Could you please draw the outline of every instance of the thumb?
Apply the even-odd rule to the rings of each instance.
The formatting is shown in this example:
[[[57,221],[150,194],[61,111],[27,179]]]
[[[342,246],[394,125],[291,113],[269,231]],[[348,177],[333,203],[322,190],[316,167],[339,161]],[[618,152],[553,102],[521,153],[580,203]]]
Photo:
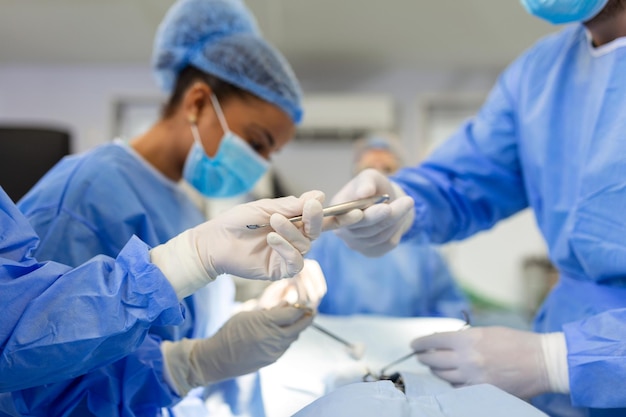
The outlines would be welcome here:
[[[362,220],[364,216],[363,211],[359,209],[356,209],[342,215],[328,217],[324,218],[322,226],[322,230],[325,231],[334,230],[343,227],[352,225],[357,223]]]
[[[366,169],[359,174],[355,179],[355,193],[358,198],[364,198],[379,194],[389,194],[393,197],[393,189],[390,180],[385,175],[374,169]]]
[[[266,317],[273,323],[280,327],[288,327],[292,325],[302,318],[307,312],[303,309],[298,308],[291,306],[278,306],[265,311]]]

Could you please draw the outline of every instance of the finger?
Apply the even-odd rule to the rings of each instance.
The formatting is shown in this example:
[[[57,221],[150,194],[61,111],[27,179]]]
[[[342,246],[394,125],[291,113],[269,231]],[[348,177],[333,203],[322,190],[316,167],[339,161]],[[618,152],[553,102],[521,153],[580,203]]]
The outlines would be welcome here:
[[[466,385],[468,382],[467,376],[463,372],[458,369],[444,370],[438,370],[430,369],[433,374],[455,386]]]
[[[440,370],[449,370],[458,368],[458,363],[459,357],[456,351],[449,350],[430,350],[416,355],[419,362],[433,369]]]
[[[299,198],[292,196],[278,198],[257,200],[247,204],[259,209],[263,216],[267,215],[268,217],[275,213],[283,214],[286,217],[291,217],[301,215],[303,203]]]
[[[258,299],[258,306],[261,308],[269,308],[277,305],[284,300],[289,300],[291,298],[291,293],[294,289],[292,279],[287,278],[279,281],[275,281],[266,288]]]
[[[464,332],[460,332],[445,332],[437,333],[415,339],[411,342],[411,348],[416,352],[425,352],[431,350],[454,350],[460,343],[460,339],[463,338]]]
[[[302,276],[302,272],[298,277],[296,282],[296,286],[298,294],[298,298],[299,302],[312,308],[314,304],[318,301],[318,299],[315,292],[315,288],[308,276]],[[306,269],[306,258],[305,261],[305,267],[303,271],[307,270]]]
[[[352,225],[362,220],[364,215],[363,216],[363,211],[359,209],[356,209],[342,215],[328,217],[323,219],[322,231],[334,230],[343,227]]]
[[[336,204],[357,199],[370,197],[377,194],[381,194],[385,193],[390,194],[394,193],[390,182],[386,177],[376,170],[372,169],[366,169],[361,172],[344,186],[332,199],[331,204]]]
[[[381,233],[386,231],[391,233],[385,236],[383,241],[389,239],[397,232],[398,228],[404,219],[412,213],[414,206],[413,198],[408,197],[402,197],[388,204],[381,204],[372,206],[364,211],[364,219],[358,223],[349,227],[350,232],[354,237],[372,239],[380,235]]]
[[[352,233],[364,233],[364,236],[370,236],[372,235],[386,224],[385,222],[388,220],[392,213],[390,204],[375,204],[363,210],[363,219],[359,222],[349,227]]]
[[[414,200],[408,196],[406,197],[402,197],[391,204],[392,212],[392,218],[396,219],[393,229],[393,233],[388,240],[390,244],[394,247],[399,243],[403,236],[413,223],[415,215],[414,206]]]
[[[367,169],[360,174],[355,185],[355,193],[358,198],[366,198],[374,195],[382,189],[390,188],[390,183],[388,179],[376,170],[372,169]]]
[[[312,199],[314,199],[320,202],[320,203],[324,203],[325,199],[325,195],[322,191],[316,190],[312,190],[304,193],[299,197],[300,200],[305,201]]]
[[[321,202],[315,199],[309,199],[304,204],[302,217],[302,221],[304,228],[304,233],[308,238],[313,240],[318,238],[322,231],[323,217],[322,211],[323,209]]]
[[[305,259],[305,266],[306,278],[305,283],[310,301],[317,306],[322,298],[327,293],[327,286],[324,274],[318,262],[311,259]]]
[[[284,326],[282,329],[284,337],[289,338],[293,340],[297,339],[298,335],[309,326],[310,326],[314,318],[314,314],[305,314],[298,320],[292,324],[288,326]]]
[[[275,213],[270,218],[270,224],[275,231],[285,239],[293,246],[300,251],[301,254],[308,252],[311,243],[310,239],[303,235],[302,231],[287,219],[285,216]]]
[[[282,236],[275,232],[271,232],[267,236],[266,240],[268,244],[276,253],[281,259],[282,268],[277,271],[270,266],[269,270],[270,274],[269,279],[276,280],[283,278],[292,277],[301,271],[304,265],[304,260],[300,250],[296,248]]]
[[[271,322],[280,327],[288,327],[299,321],[303,317],[306,315],[306,310],[297,308],[292,306],[285,306],[283,307],[275,307],[266,311],[266,315]]]

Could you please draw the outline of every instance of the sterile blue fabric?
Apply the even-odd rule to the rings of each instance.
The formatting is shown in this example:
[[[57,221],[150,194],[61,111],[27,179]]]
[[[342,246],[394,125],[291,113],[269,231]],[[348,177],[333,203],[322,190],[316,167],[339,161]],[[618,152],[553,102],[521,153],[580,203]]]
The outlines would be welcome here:
[[[559,24],[577,22],[585,22],[596,16],[607,4],[608,0],[521,0],[522,4],[529,13],[540,18],[544,19],[553,24]]]
[[[99,368],[79,377],[58,383],[31,388],[12,393],[12,402],[18,413],[13,413],[1,408],[0,415],[19,416],[32,415],[60,416],[64,415],[81,416],[158,416],[160,412],[154,406],[156,397],[174,402],[179,398],[162,379],[163,371],[163,360],[159,352],[160,338],[149,334],[139,349],[108,366]],[[119,383],[130,378],[132,383]],[[0,407],[4,407],[4,399],[0,399]],[[113,388],[118,383],[119,389]]]
[[[467,237],[528,206],[534,210],[538,225],[548,245],[550,258],[560,272],[560,281],[544,303],[535,320],[534,328],[540,332],[564,331],[566,335],[572,404],[582,409],[563,407],[564,396],[547,395],[533,401],[552,416],[586,415],[618,416],[626,414],[626,396],[615,381],[626,380],[626,325],[626,240],[626,225],[622,213],[626,205],[626,73],[626,37],[594,49],[583,25],[572,25],[556,35],[547,37],[521,56],[502,74],[479,113],[467,122],[422,165],[402,170],[393,178],[416,203],[416,219],[404,240],[424,234],[437,243]]]
[[[172,287],[159,270],[149,262],[148,247],[137,238],[132,238],[123,248],[116,259],[99,256],[74,269],[56,262],[38,262],[32,255],[40,240],[25,217],[19,211],[0,187],[0,303],[3,307],[0,323],[0,392],[13,391],[75,377],[98,367],[118,360],[136,349],[143,342],[150,325],[176,325],[182,322],[182,311]]]
[[[151,246],[165,242],[179,233],[204,221],[204,217],[180,187],[157,171],[129,147],[120,142],[99,147],[83,155],[66,157],[58,164],[20,201],[19,206],[43,239],[36,253],[41,258],[60,259],[69,264],[79,263],[94,253],[112,254],[120,250],[120,244],[134,234]],[[161,352],[154,339],[146,339],[134,353],[111,365],[94,370],[77,381],[68,381],[52,386],[34,388],[27,392],[12,392],[14,405],[23,414],[42,413],[50,402],[63,403],[66,409],[88,407],[93,415],[110,416],[111,406],[125,411],[122,415],[158,415],[160,408],[174,405],[180,398],[172,391],[164,380]],[[182,325],[175,327],[152,327],[149,332],[158,339],[177,340],[183,337],[207,337],[196,324],[196,305],[208,302],[211,292],[227,297],[233,293],[223,292],[223,288],[232,288],[232,282],[224,281],[220,278],[184,301],[186,319]],[[213,321],[224,322],[232,312],[217,306],[210,306],[209,311],[202,312]],[[203,327],[214,329],[218,326],[204,320]],[[238,407],[236,395],[226,395]],[[75,361],[70,353],[62,362]],[[95,328],[91,331],[97,334],[102,330]],[[105,287],[97,293],[107,293]],[[63,297],[59,296],[58,302],[64,303]],[[229,385],[224,389],[232,391]]]
[[[257,96],[277,106],[287,113],[296,124],[302,120],[301,89],[292,69],[280,52],[263,39],[258,29],[254,18],[240,1],[222,0],[181,0],[170,9],[158,28],[153,49],[153,70],[158,83],[165,92],[171,92],[174,88],[178,73],[189,65],[215,76]]]
[[[462,318],[462,310],[469,311],[469,304],[451,274],[442,256],[434,247],[413,241],[403,243],[389,253],[377,258],[369,258],[351,249],[338,237],[333,233],[325,233],[312,243],[311,250],[306,256],[317,261],[324,272],[328,289],[318,308],[321,313],[335,315],[372,314],[402,317],[435,316]]]
[[[491,417],[546,417],[546,415],[525,402],[493,386],[484,384],[454,389],[431,376],[402,373],[405,386],[405,393],[396,388],[391,381],[366,382],[350,384],[340,388],[320,398],[296,413],[293,417],[342,417],[346,416],[375,417],[382,416],[405,417],[466,417],[470,416]]]

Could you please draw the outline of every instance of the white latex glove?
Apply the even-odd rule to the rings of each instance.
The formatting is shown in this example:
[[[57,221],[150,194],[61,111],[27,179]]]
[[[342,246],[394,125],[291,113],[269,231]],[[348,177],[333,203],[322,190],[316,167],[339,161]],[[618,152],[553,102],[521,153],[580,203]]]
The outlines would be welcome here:
[[[301,306],[316,310],[327,291],[326,281],[323,273],[317,261],[310,259],[305,259],[302,271],[292,278],[284,279],[270,284],[259,298],[257,302],[257,308],[270,308],[285,303],[293,305],[297,304]]]
[[[412,225],[414,217],[414,201],[404,193],[399,186],[395,185],[384,175],[373,169],[368,169],[361,172],[349,182],[332,198],[331,205],[381,194],[390,194],[390,204],[376,204],[362,211],[360,222],[355,222],[355,218],[361,210],[355,210],[343,216],[334,217],[335,223],[329,223],[325,221],[324,230],[340,227],[334,232],[351,248],[369,257],[380,256],[397,246],[402,236]],[[351,217],[345,222],[344,217]]]
[[[325,195],[318,190],[304,193],[300,198],[290,197],[274,199],[265,199],[237,206],[211,220],[184,232],[162,245],[157,246],[150,251],[151,261],[158,266],[172,285],[180,300],[213,280],[219,275],[226,273],[249,279],[269,279],[273,280],[295,276],[303,267],[303,254],[308,251],[312,240],[318,237],[322,229],[322,203]],[[272,226],[253,230],[246,227],[247,225],[268,223]],[[294,224],[286,218],[303,215],[302,221]]]
[[[304,310],[289,306],[282,306],[267,310],[259,310],[242,312],[231,317],[215,335],[206,339],[183,339],[177,342],[164,341],[160,346],[165,361],[166,380],[179,395],[184,396],[193,388],[206,385],[218,381],[250,373],[276,361],[298,337],[300,333],[313,321],[313,315]]]
[[[476,327],[460,331],[439,333],[415,339],[411,344],[412,349],[417,352],[418,360],[431,368],[432,373],[447,381],[456,387],[485,383],[491,384],[523,399],[527,399],[546,392],[570,392],[567,371],[567,351],[563,333],[541,334],[500,327]]]

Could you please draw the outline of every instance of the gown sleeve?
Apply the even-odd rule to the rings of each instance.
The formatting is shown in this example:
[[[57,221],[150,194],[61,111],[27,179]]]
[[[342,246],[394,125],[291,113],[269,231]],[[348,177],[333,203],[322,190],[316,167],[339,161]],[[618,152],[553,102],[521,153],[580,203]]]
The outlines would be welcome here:
[[[116,258],[98,256],[73,269],[65,265],[53,262],[39,262],[31,256],[40,241],[27,221],[2,190],[0,197],[0,295],[4,318],[0,321],[0,392],[12,391],[79,376],[95,368],[118,360],[134,350],[142,343],[151,325],[176,325],[182,322],[183,313],[174,291],[158,268],[150,263],[148,247],[137,238],[132,238]]]
[[[517,62],[502,74],[490,93],[485,103],[476,116],[464,123],[458,131],[444,143],[423,163],[417,166],[404,168],[391,178],[415,201],[416,218],[411,228],[403,239],[411,239],[424,234],[431,242],[440,243],[464,238],[491,227],[498,221],[526,208],[528,204],[519,160],[515,108],[515,90],[523,62]]]

